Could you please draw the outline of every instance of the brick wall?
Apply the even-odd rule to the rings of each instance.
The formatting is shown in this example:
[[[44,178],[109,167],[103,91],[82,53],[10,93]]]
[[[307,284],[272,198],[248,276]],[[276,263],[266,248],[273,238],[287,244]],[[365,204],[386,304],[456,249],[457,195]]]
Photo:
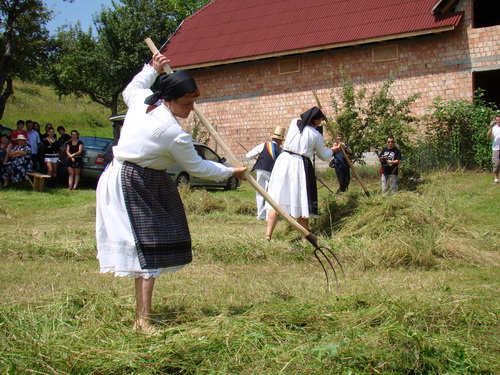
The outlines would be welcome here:
[[[487,70],[500,69],[500,25],[476,30],[471,28],[471,1],[462,1],[460,5],[465,15],[457,29],[438,34],[433,34],[388,42],[335,49],[319,52],[228,65],[194,70],[189,71],[195,77],[202,94],[198,103],[224,140],[238,158],[246,154],[237,141],[248,149],[269,138],[276,126],[288,126],[292,119],[316,104],[312,90],[316,90],[326,113],[332,113],[330,95],[339,86],[339,68],[353,79],[358,86],[366,86],[370,90],[381,85],[391,71],[397,78],[391,89],[396,98],[403,99],[418,91],[422,96],[411,108],[420,117],[432,103],[433,99],[439,96],[446,100],[471,99],[473,92],[472,71],[477,70]],[[393,61],[372,62],[372,49],[382,46],[397,47],[399,58]],[[279,75],[279,61],[293,58],[300,59],[300,72]]]

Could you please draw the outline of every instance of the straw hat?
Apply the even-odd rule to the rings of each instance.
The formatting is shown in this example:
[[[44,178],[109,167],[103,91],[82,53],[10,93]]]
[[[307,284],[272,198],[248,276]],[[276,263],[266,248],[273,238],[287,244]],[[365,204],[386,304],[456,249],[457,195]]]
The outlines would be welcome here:
[[[17,141],[20,140],[27,140],[26,138],[23,134],[19,134],[16,139]]]
[[[285,127],[277,126],[275,130],[273,135],[272,136],[273,139],[284,140],[285,136],[286,129]]]

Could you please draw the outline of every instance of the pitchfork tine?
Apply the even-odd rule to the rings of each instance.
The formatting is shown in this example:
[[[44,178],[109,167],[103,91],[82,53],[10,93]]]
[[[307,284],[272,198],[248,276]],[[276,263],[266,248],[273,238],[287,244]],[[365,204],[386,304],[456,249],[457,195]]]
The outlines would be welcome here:
[[[330,285],[328,273],[321,259],[318,254],[318,252],[326,259],[335,276],[335,280],[337,288],[338,288],[338,280],[337,273],[333,264],[329,257],[327,256],[323,250],[324,249],[328,250],[335,260],[339,266],[343,274],[344,272],[343,268],[342,266],[338,259],[332,251],[332,250],[327,247],[321,246],[323,247],[317,247],[314,252],[314,254],[316,258],[320,264],[325,274],[327,285],[327,290],[330,291]]]

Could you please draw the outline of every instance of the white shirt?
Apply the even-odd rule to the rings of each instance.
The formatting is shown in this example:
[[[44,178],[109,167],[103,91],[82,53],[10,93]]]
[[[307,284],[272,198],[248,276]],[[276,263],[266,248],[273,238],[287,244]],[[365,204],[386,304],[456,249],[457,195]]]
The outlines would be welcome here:
[[[255,159],[256,155],[257,156],[263,151],[266,144],[266,142],[265,142],[258,145],[248,152],[245,156],[248,159]],[[272,141],[273,143],[277,145],[279,145],[273,139]]]
[[[493,126],[491,136],[493,140],[492,149],[493,150],[500,150],[500,125],[496,124],[498,125]]]
[[[197,177],[221,180],[232,175],[232,169],[219,163],[203,160],[195,150],[191,136],[184,131],[175,117],[166,106],[162,104],[147,114],[148,105],[143,102],[152,92],[149,88],[154,82],[159,73],[149,65],[145,65],[142,71],[134,77],[123,93],[123,98],[129,109],[126,116],[118,144],[113,149],[114,157],[118,160],[131,162],[145,168],[163,170],[176,163],[180,164],[184,170]]]
[[[32,154],[38,154],[38,144],[41,143],[40,137],[38,133],[34,130],[30,130],[32,131],[27,131],[28,137],[28,143],[30,146],[32,150]]]
[[[332,159],[333,155],[333,151],[330,149],[325,149],[322,135],[316,129],[311,126],[305,126],[301,134],[296,122],[300,119],[293,119],[289,127],[287,136],[282,150],[287,150],[312,159],[315,151],[321,160],[328,161]]]

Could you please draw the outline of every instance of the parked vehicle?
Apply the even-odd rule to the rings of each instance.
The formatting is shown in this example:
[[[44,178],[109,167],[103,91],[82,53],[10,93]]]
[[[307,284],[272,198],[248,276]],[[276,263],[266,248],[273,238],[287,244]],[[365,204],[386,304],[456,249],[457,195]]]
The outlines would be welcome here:
[[[107,165],[113,158],[112,153],[113,139],[109,138],[82,136],[78,138],[84,143],[83,162],[83,166],[80,174],[81,180],[86,179],[97,180]],[[62,168],[62,174],[67,175],[67,168],[68,164],[66,151],[62,148],[59,163],[60,171]]]
[[[204,187],[220,187],[226,190],[236,190],[240,185],[240,180],[232,176],[221,181],[214,181],[206,179],[194,177],[184,170],[183,171],[182,167],[177,163],[167,169],[167,173],[170,175],[177,185],[188,184],[191,186]],[[225,158],[221,158],[218,154],[209,147],[200,143],[195,143],[194,146],[201,158],[225,165],[229,167],[233,166],[227,163]]]
[[[82,136],[80,139],[84,144],[83,167],[81,173],[81,179],[98,179],[108,163],[112,162],[113,156],[112,147],[118,143],[125,116],[124,114],[109,117],[113,124],[113,129],[114,139]],[[186,184],[197,187],[212,187],[223,188],[226,190],[236,190],[240,185],[240,181],[232,176],[219,182],[195,177],[191,175],[177,163],[167,169],[167,172],[176,183],[177,185]],[[232,167],[228,162],[209,147],[200,143],[195,143],[194,146],[201,158]],[[61,153],[60,165],[66,174],[67,158],[65,151]]]
[[[12,131],[12,129],[8,127],[1,125],[0,126],[0,134],[6,134],[8,137]]]

